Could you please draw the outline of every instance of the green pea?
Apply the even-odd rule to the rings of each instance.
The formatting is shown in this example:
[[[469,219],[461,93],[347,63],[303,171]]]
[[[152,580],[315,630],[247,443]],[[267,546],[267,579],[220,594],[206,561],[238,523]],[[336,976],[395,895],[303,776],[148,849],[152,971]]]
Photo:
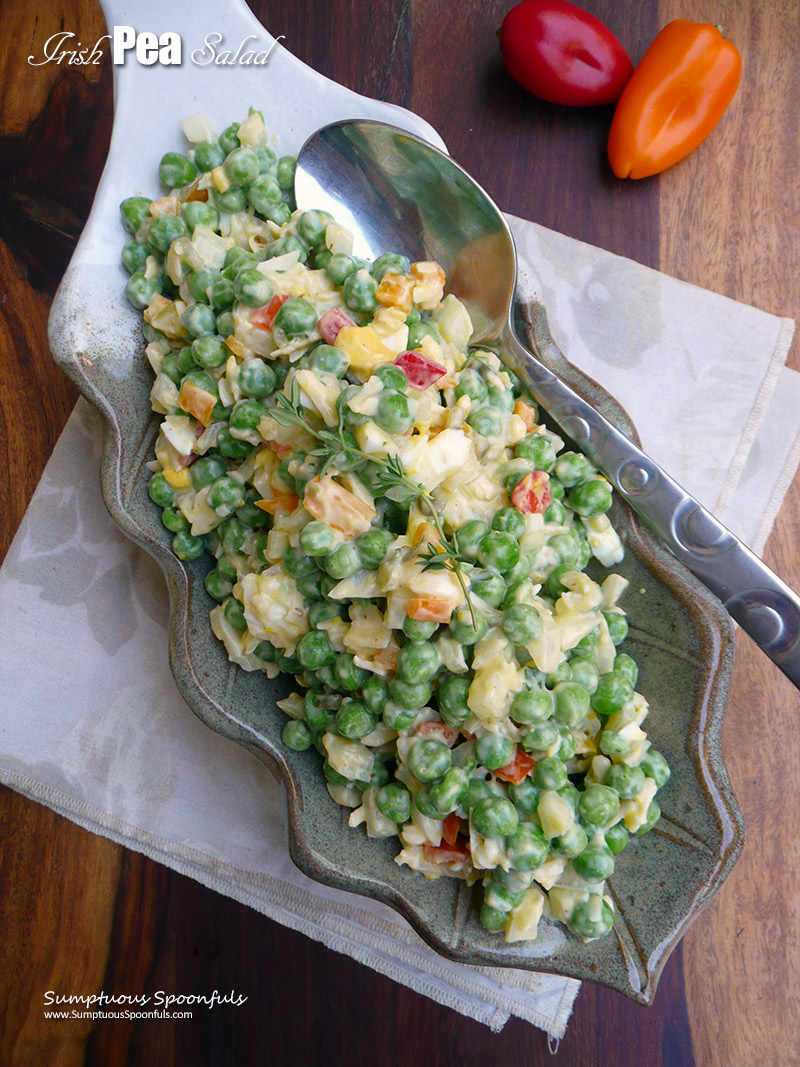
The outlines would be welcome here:
[[[345,700],[335,715],[335,725],[339,734],[351,740],[359,740],[369,734],[375,729],[377,718],[360,700]]]
[[[255,530],[263,528],[269,522],[269,516],[260,508],[256,506],[256,501],[260,500],[260,494],[252,489],[246,490],[244,503],[237,508],[236,513],[237,518],[247,526]]]
[[[346,786],[350,784],[350,780],[333,769],[328,760],[326,758],[323,763],[323,774],[326,780],[333,785]]]
[[[120,203],[120,212],[123,226],[128,233],[135,234],[145,220],[150,218],[149,210],[152,201],[145,197],[128,197]]]
[[[148,230],[147,241],[157,252],[166,253],[174,239],[186,235],[187,227],[183,219],[179,216],[165,214],[153,219]]]
[[[403,393],[407,391],[408,385],[408,379],[401,368],[393,364],[383,364],[373,372],[373,376],[378,378],[383,384],[386,390],[392,390]]]
[[[548,547],[557,553],[560,565],[567,565],[575,569],[577,565],[579,557],[579,547],[577,539],[570,534],[556,534],[548,540]]]
[[[236,185],[232,185],[223,192],[216,189],[211,189],[211,200],[214,207],[221,213],[235,214],[244,210],[248,200],[248,192],[246,187]]]
[[[438,708],[443,721],[449,725],[458,728],[470,717],[471,713],[467,703],[470,685],[469,677],[449,674],[440,684],[437,693]]]
[[[525,645],[542,634],[543,628],[543,621],[537,609],[531,605],[522,603],[511,605],[503,614],[502,625],[503,632],[510,640],[519,645]]]
[[[343,351],[327,344],[321,344],[314,349],[309,358],[309,367],[317,373],[331,374],[338,378],[342,378],[347,372],[349,365],[349,359]]]
[[[434,645],[426,642],[409,642],[399,651],[396,670],[398,676],[404,681],[412,685],[428,682],[435,674],[440,665],[439,655]]]
[[[240,550],[247,534],[247,530],[243,523],[234,516],[232,516],[227,519],[216,529],[221,543],[226,551],[234,553]]]
[[[546,722],[554,712],[555,706],[555,700],[552,692],[546,689],[536,689],[532,690],[524,690],[516,694],[512,700],[509,713],[512,720],[519,725],[531,725]]]
[[[567,767],[557,756],[549,756],[537,762],[533,773],[534,783],[541,789],[557,790],[567,783]]]
[[[602,613],[607,625],[612,642],[616,646],[622,643],[627,636],[628,632],[628,623],[625,614],[620,610],[611,610]]]
[[[584,655],[589,655],[593,653],[599,639],[600,632],[600,628],[596,627],[581,639],[574,647],[573,654]]]
[[[327,699],[320,690],[309,689],[303,699],[303,717],[305,721],[312,730],[328,732],[333,725],[334,713],[327,703]]]
[[[342,652],[337,654],[333,664],[334,673],[340,688],[350,692],[360,689],[368,677],[368,672],[355,664],[353,656],[347,653]]]
[[[487,391],[487,404],[492,408],[502,414],[509,414],[513,410],[514,400],[513,394],[509,391],[490,384]]]
[[[547,858],[549,854],[549,844],[539,827],[532,823],[521,823],[515,832],[508,837],[505,844],[509,862],[511,869],[515,871],[535,871]]]
[[[616,817],[620,805],[619,796],[615,790],[606,785],[590,784],[580,795],[578,803],[578,813],[583,823],[588,826],[595,827],[604,826]]]
[[[273,336],[278,344],[285,344],[287,340],[310,334],[314,329],[317,322],[317,315],[314,307],[307,299],[300,297],[295,297],[286,301],[277,312],[273,324]]]
[[[189,372],[196,370],[198,366],[193,353],[191,347],[185,347],[176,353],[176,364],[179,371],[184,375],[188,375]],[[205,384],[195,383],[204,388],[208,387],[208,391],[216,394],[216,386],[212,379],[204,377],[201,381]]]
[[[595,663],[587,657],[577,656],[569,660],[570,680],[581,685],[590,695],[595,692],[599,683],[599,674]]]
[[[626,754],[630,748],[630,744],[618,731],[607,729],[602,732],[600,739],[600,751],[607,756],[622,756]]]
[[[462,797],[461,803],[464,811],[468,813],[481,801],[496,795],[492,789],[490,782],[482,779],[473,777],[468,780],[466,789]]]
[[[408,768],[413,776],[419,781],[425,783],[431,783],[439,781],[452,766],[452,754],[450,749],[446,744],[431,737],[422,737],[414,740],[408,750],[407,759]]]
[[[223,554],[217,559],[217,568],[222,576],[233,583],[237,580],[238,574],[236,568],[232,562]]]
[[[556,754],[559,759],[566,763],[575,755],[577,744],[575,737],[570,728],[559,724],[558,728],[561,739],[559,748]]]
[[[645,821],[639,828],[633,832],[637,835],[642,835],[650,831],[655,825],[661,817],[661,811],[660,806],[654,798],[649,805]]]
[[[243,399],[234,406],[230,416],[230,425],[231,429],[243,432],[251,432],[257,430],[261,420],[267,414],[266,410],[258,401],[250,399]]]
[[[487,438],[498,437],[503,433],[503,423],[501,417],[496,411],[488,407],[481,407],[471,410],[467,418],[468,424],[480,435]]]
[[[427,705],[432,695],[432,690],[430,684],[426,683],[411,684],[404,681],[395,675],[388,682],[389,692],[394,701],[403,708],[410,709],[418,709]]]
[[[640,764],[641,769],[647,777],[654,780],[658,789],[662,788],[670,778],[671,772],[667,762],[663,755],[656,750],[650,749],[643,758]]]
[[[610,849],[602,845],[590,844],[572,860],[573,867],[578,876],[586,882],[596,884],[604,881],[612,875],[614,870],[614,858]]]
[[[459,373],[455,391],[457,397],[468,396],[474,405],[479,405],[487,399],[488,391],[485,381],[476,368],[472,367],[466,367]]]
[[[275,173],[277,165],[277,157],[274,151],[269,147],[265,145],[257,145],[252,148],[259,162],[259,171],[261,174],[268,173]]]
[[[614,671],[624,674],[629,680],[634,689],[637,683],[639,670],[635,661],[626,653],[616,654],[613,667]]]
[[[164,526],[171,532],[175,533],[188,531],[190,528],[190,524],[187,518],[178,510],[171,507],[164,507],[161,518]]]
[[[282,729],[282,741],[289,748],[295,751],[305,751],[311,746],[312,740],[311,732],[306,723],[300,720],[289,720]]]
[[[376,297],[377,283],[367,269],[359,269],[347,277],[342,287],[342,295],[345,305],[352,311],[363,314],[374,312],[378,306]]]
[[[194,340],[190,349],[193,360],[201,368],[207,370],[217,369],[225,364],[231,353],[222,340],[217,335],[204,335]]]
[[[577,513],[587,518],[606,513],[612,505],[612,490],[608,482],[599,478],[592,478],[575,485],[566,498],[567,504]]]
[[[196,226],[201,225],[218,231],[220,222],[219,212],[212,204],[200,201],[188,201],[181,206],[181,215],[190,233],[194,233]]]
[[[529,775],[520,782],[510,784],[508,788],[508,796],[518,810],[524,814],[531,815],[535,813],[538,807],[541,791]]]
[[[387,700],[382,709],[382,718],[385,725],[391,729],[399,731],[406,729],[411,726],[416,718],[418,709],[404,707],[392,700]]]
[[[414,417],[410,410],[408,398],[404,394],[385,389],[379,395],[377,411],[374,417],[377,425],[387,433],[403,433],[413,425]]]
[[[175,534],[172,543],[172,549],[176,556],[183,561],[189,561],[197,559],[205,553],[205,542],[202,537],[193,535],[186,531],[182,531]]]
[[[125,287],[125,296],[135,309],[142,310],[146,309],[153,297],[161,293],[162,285],[162,279],[159,277],[149,280],[145,278],[144,270],[137,270],[129,278]]]
[[[448,815],[456,809],[466,789],[468,780],[467,774],[462,768],[451,766],[445,773],[441,780],[430,786],[429,795],[431,802],[441,817]]]
[[[389,545],[395,539],[389,530],[378,529],[370,529],[356,538],[354,543],[364,567],[371,570],[377,569],[384,560]]]
[[[488,624],[484,616],[476,612],[474,624],[469,608],[461,606],[453,615],[449,624],[450,633],[457,642],[466,646],[475,644],[485,636],[488,631]]]
[[[248,307],[261,307],[269,302],[272,297],[274,290],[272,283],[267,277],[256,268],[244,268],[237,273],[234,283],[234,297],[242,304]]]
[[[574,909],[569,921],[569,926],[578,934],[584,937],[594,939],[605,935],[612,929],[614,918],[613,911],[604,899],[600,906],[599,917],[595,917],[595,903],[591,900],[578,904]]]
[[[254,357],[248,357],[239,366],[239,387],[244,396],[253,399],[261,399],[270,395],[276,390],[276,376],[271,367],[261,359]]]
[[[289,191],[293,188],[296,165],[296,159],[292,156],[286,155],[277,160],[277,179],[281,189]]]
[[[515,458],[528,460],[535,468],[549,473],[553,468],[556,462],[556,451],[551,439],[543,434],[534,433],[526,435],[515,447]]]
[[[587,847],[588,841],[586,832],[580,824],[574,823],[565,833],[552,839],[550,845],[553,852],[557,855],[569,859],[576,857]]]
[[[316,565],[314,560],[305,555],[301,549],[289,544],[284,553],[283,560],[283,565],[289,575],[296,579],[316,572]]]
[[[296,654],[302,666],[307,669],[314,670],[334,662],[336,654],[331,645],[330,640],[326,632],[322,630],[312,630],[301,638],[297,645]]]
[[[484,567],[491,567],[497,570],[502,574],[509,571],[520,561],[520,549],[517,540],[509,534],[499,531],[489,531],[481,541],[478,547],[477,558]]]
[[[475,752],[478,762],[488,770],[497,770],[507,765],[511,760],[514,754],[515,748],[514,742],[509,738],[501,734],[495,733],[484,733],[475,740]]]
[[[493,933],[500,933],[504,928],[505,924],[508,920],[508,913],[497,909],[488,905],[487,903],[483,903],[480,910],[479,919],[484,928]]]
[[[222,336],[228,336],[233,333],[233,326],[232,321],[228,330],[223,334],[220,313],[228,310],[234,302],[234,282],[230,279],[221,277],[209,286],[207,293],[210,304],[217,314],[217,327]]]
[[[558,741],[560,736],[556,725],[550,721],[546,721],[531,726],[522,737],[522,745],[526,752],[538,752],[547,750]]]
[[[494,530],[505,532],[517,539],[521,537],[525,530],[525,518],[515,507],[506,507],[498,510],[495,514],[492,520],[491,527]]]
[[[323,565],[326,572],[338,581],[353,575],[361,569],[361,560],[356,547],[352,542],[345,542],[323,559]]]
[[[411,818],[411,797],[407,788],[396,782],[382,786],[376,793],[375,798],[376,805],[385,817],[396,823],[405,823]]]
[[[239,481],[229,476],[224,476],[215,482],[209,489],[206,501],[209,507],[225,519],[243,504],[245,495],[244,487]]]
[[[194,161],[196,166],[200,171],[207,172],[212,170],[222,165],[225,159],[225,152],[217,143],[209,142],[200,142],[195,146],[194,153]]]
[[[226,156],[231,152],[240,147],[240,140],[238,134],[239,124],[233,123],[222,132],[219,138],[219,146]]]
[[[205,336],[213,336],[216,332],[216,318],[210,307],[202,302],[187,306],[181,316],[182,323],[192,337],[197,338]]]
[[[204,583],[206,590],[213,599],[221,603],[231,596],[233,588],[233,583],[227,578],[215,567],[205,576]]]
[[[152,501],[162,508],[171,506],[175,491],[170,487],[162,473],[158,472],[151,476],[148,485],[148,493]]]
[[[395,253],[389,252],[384,253],[375,260],[371,267],[371,272],[376,281],[380,282],[387,271],[404,276],[410,272],[410,262],[408,258],[402,255]]]
[[[375,713],[380,713],[388,699],[388,687],[384,679],[377,675],[370,675],[362,689],[362,699],[368,708]]]
[[[563,453],[556,459],[555,472],[558,479],[565,487],[572,487],[587,479],[592,469],[588,459],[581,453],[568,451]]]
[[[482,837],[493,838],[507,837],[515,832],[519,824],[519,816],[511,801],[504,797],[492,796],[479,801],[471,811],[471,819],[473,827]]]
[[[544,514],[544,519],[546,523],[550,523],[558,525],[564,525],[567,520],[567,512],[565,506],[558,500],[553,500],[547,507]]]
[[[590,710],[590,696],[587,690],[577,682],[565,681],[557,684],[552,690],[555,700],[554,720],[559,723],[568,727],[577,727],[583,720]]]
[[[460,557],[470,561],[477,559],[480,543],[489,531],[487,524],[480,520],[469,520],[457,529],[454,535],[454,539]]]
[[[132,274],[138,271],[143,271],[146,264],[147,257],[150,253],[149,249],[144,243],[132,238],[123,246],[122,253],[122,261],[125,268],[128,272]]]
[[[631,800],[638,796],[645,784],[646,778],[645,772],[639,767],[630,767],[624,764],[614,764],[608,770],[604,778],[604,784],[616,791],[622,800]]]
[[[597,689],[591,696],[591,706],[600,716],[608,716],[618,711],[633,698],[633,687],[628,676],[613,670],[600,676]]]
[[[327,556],[337,544],[338,540],[337,534],[329,524],[318,520],[313,520],[302,529],[299,536],[300,547],[305,554],[312,557]]]
[[[621,821],[606,831],[604,837],[606,844],[614,856],[622,852],[628,843],[629,833]]]
[[[333,220],[331,215],[324,211],[311,210],[303,212],[297,225],[298,236],[310,247],[322,245],[325,240],[327,227]]]
[[[502,604],[507,590],[506,583],[502,577],[493,570],[474,570],[469,577],[469,586],[471,591],[491,607],[496,608]]]
[[[250,147],[240,147],[229,153],[224,164],[224,172],[233,186],[247,186],[254,182],[260,172],[259,158]]]

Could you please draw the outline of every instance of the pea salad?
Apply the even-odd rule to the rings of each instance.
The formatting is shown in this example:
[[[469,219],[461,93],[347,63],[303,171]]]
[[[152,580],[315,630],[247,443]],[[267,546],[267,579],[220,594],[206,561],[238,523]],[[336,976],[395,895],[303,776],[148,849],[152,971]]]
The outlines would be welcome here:
[[[150,404],[161,421],[148,489],[179,560],[210,559],[205,581],[213,631],[242,670],[294,676],[298,690],[278,703],[287,716],[282,743],[318,762],[332,800],[350,810],[349,824],[374,838],[397,837],[396,861],[431,879],[454,877],[482,887],[480,922],[510,942],[535,939],[542,915],[587,940],[611,930],[615,911],[604,886],[629,838],[650,831],[661,815],[656,793],[669,780],[670,768],[645,735],[648,701],[636,690],[638,666],[621,647],[629,628],[620,600],[628,582],[608,569],[623,559],[623,545],[608,516],[613,491],[605,478],[544,423],[532,398],[491,347],[471,344],[473,323],[436,262],[413,262],[391,249],[371,263],[354,255],[352,236],[324,211],[297,211],[293,197],[294,159],[272,151],[261,113],[251,110],[246,120],[217,134],[202,115],[183,121],[189,151],[166,153],[158,169],[162,196],[132,196],[121,203],[128,302],[142,312],[146,354],[155,375]]]

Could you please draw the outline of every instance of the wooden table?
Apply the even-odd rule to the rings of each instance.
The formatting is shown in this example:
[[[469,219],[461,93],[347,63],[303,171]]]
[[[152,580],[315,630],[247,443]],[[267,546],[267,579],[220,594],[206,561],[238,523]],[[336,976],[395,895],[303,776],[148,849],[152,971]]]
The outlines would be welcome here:
[[[0,790],[3,849],[0,861],[0,1065],[298,1063],[458,1064],[679,1065],[800,1064],[797,819],[800,779],[800,697],[778,671],[741,637],[725,730],[725,756],[749,835],[741,860],[716,900],[698,920],[667,964],[654,1006],[646,1010],[605,989],[584,985],[555,1061],[540,1030],[512,1020],[499,1036],[175,873],[78,827],[6,789]],[[608,112],[562,110],[541,104],[518,89],[502,71],[494,33],[510,3],[379,0],[361,4],[261,0],[252,6],[264,23],[300,59],[355,90],[413,108],[440,131],[453,155],[510,211],[779,315],[797,316],[800,306],[800,180],[800,71],[797,64],[800,6],[791,0],[647,0],[586,0],[585,5],[614,28],[636,61],[661,25],[678,16],[721,23],[744,54],[744,83],[718,131],[691,158],[656,180],[619,183],[603,161]],[[105,31],[99,7],[79,0],[5,4],[0,109],[0,353],[0,461],[3,465],[0,546],[5,553],[77,395],[50,360],[46,340],[47,309],[89,210],[106,152],[112,116],[111,67],[30,67],[26,57],[61,27],[92,43]],[[46,1023],[40,1010],[45,989],[85,991],[238,990],[250,997],[246,1007],[196,1014],[192,1022]],[[796,588],[800,588],[800,486],[794,482],[764,556]],[[800,346],[795,342],[789,362],[800,370]]]

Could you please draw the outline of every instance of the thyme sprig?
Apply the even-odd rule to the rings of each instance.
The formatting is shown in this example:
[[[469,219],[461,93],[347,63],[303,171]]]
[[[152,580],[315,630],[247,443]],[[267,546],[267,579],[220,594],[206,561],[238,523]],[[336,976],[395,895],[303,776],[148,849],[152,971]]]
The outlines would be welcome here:
[[[344,453],[350,462],[356,461],[369,462],[377,466],[376,479],[378,491],[391,499],[409,502],[415,499],[425,508],[435,527],[438,541],[436,545],[429,545],[422,566],[422,570],[447,569],[453,573],[464,595],[470,614],[473,627],[477,627],[475,613],[456,546],[448,539],[431,493],[421,484],[407,474],[400,458],[396,454],[383,457],[364,452],[352,438],[348,440],[341,410],[336,428],[317,429],[305,419],[298,383],[293,379],[289,396],[280,392],[276,398],[276,406],[268,412],[281,426],[298,426],[320,443],[309,454],[323,459],[320,475],[324,474],[337,457]]]

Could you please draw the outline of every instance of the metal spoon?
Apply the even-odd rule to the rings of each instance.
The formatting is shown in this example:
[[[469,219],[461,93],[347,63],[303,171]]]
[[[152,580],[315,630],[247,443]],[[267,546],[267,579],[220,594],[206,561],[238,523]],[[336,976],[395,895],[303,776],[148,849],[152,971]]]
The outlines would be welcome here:
[[[796,686],[800,689],[800,598],[749,549],[653,461],[533,355],[518,339],[512,317],[518,265],[512,235],[499,209],[479,185],[447,155],[409,133],[379,122],[352,120],[324,126],[308,139],[298,155],[295,185],[298,207],[326,209],[355,234],[354,254],[372,259],[388,250],[439,262],[448,276],[448,289],[467,304],[476,329],[475,340],[503,342],[502,358],[521,377],[537,401],[677,557],[722,601],[729,613]]]

